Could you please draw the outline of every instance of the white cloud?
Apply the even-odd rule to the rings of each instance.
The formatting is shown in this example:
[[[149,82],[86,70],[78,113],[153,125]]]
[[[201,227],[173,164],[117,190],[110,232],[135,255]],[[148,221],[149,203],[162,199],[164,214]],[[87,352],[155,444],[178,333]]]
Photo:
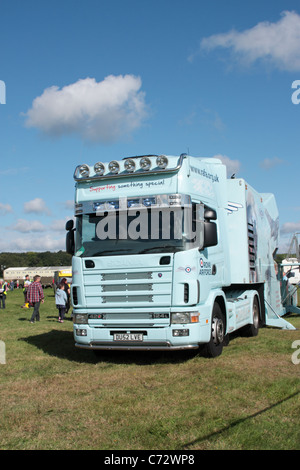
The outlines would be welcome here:
[[[300,15],[293,11],[285,11],[281,14],[281,18],[278,22],[272,23],[266,21],[258,23],[256,26],[241,32],[235,30],[222,34],[218,34],[202,39],[200,47],[203,50],[211,50],[219,47],[224,48],[231,49],[237,58],[246,64],[251,64],[260,59],[269,61],[280,69],[291,71],[295,71],[300,70]]]
[[[10,239],[0,239],[0,251],[5,252],[19,252],[34,251],[38,252],[49,251],[54,251],[65,250],[65,236],[58,239],[54,238],[50,235],[41,235],[38,237],[29,236],[26,234],[20,238]]]
[[[1,169],[0,171],[0,175],[9,176],[14,176],[18,174],[24,174],[24,173],[29,171],[31,169],[28,167],[12,167],[14,168]]]
[[[14,231],[21,232],[21,233],[38,232],[43,232],[47,229],[46,228],[41,222],[37,221],[30,221],[23,219],[18,219],[16,223],[8,228]]]
[[[35,127],[45,134],[56,137],[64,135],[75,134],[81,136],[84,140],[98,142],[112,142],[140,127],[147,114],[144,92],[140,91],[142,83],[140,78],[132,75],[118,76],[109,75],[102,82],[98,82],[93,78],[81,79],[60,89],[56,86],[45,89],[42,95],[34,99],[31,109],[25,114],[27,127]]]
[[[64,232],[66,231],[65,226],[66,226],[66,222],[71,218],[69,217],[64,218],[66,219],[58,219],[53,221],[49,227],[49,228],[51,231],[60,232]]]
[[[260,165],[263,169],[268,170],[276,166],[280,165],[284,163],[284,160],[279,159],[278,157],[275,157],[271,159],[269,158],[264,159],[260,164]]]
[[[37,220],[33,221],[24,219],[18,219],[16,223],[6,228],[8,230],[16,231],[22,233],[46,232],[48,233],[50,237],[50,232],[65,232],[65,227],[66,223],[69,219],[69,216],[64,219],[57,219],[52,221],[50,225],[46,225]]]
[[[0,215],[4,215],[8,213],[12,213],[13,211],[12,206],[10,204],[6,204],[0,203]]]
[[[288,222],[283,224],[281,228],[281,233],[284,234],[293,234],[296,232],[300,232],[300,221],[298,222]]]
[[[74,212],[74,206],[75,208],[74,200],[68,200],[63,203],[63,205],[64,209],[69,210],[73,212]]]
[[[225,166],[226,166],[227,172],[227,177],[231,177],[233,174],[237,174],[239,172],[240,168],[241,165],[239,160],[233,160],[226,156],[226,155],[216,154],[218,155],[214,155],[214,158],[220,159]]]
[[[50,215],[51,213],[49,209],[47,207],[45,201],[41,198],[36,198],[32,200],[24,203],[24,212],[27,213],[43,214]]]

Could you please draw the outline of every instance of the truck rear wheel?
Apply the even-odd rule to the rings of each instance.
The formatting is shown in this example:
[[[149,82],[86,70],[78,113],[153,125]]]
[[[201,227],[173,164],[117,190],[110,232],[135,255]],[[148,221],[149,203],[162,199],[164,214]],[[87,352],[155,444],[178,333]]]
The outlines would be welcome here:
[[[225,318],[218,303],[215,303],[213,309],[211,327],[211,338],[209,342],[203,346],[202,352],[205,357],[211,357],[209,358],[216,357],[221,355],[223,349],[225,337]]]
[[[252,324],[247,325],[241,330],[242,336],[248,337],[252,337],[257,336],[259,331],[260,315],[259,305],[257,297],[254,297],[253,304],[252,308],[253,322]]]

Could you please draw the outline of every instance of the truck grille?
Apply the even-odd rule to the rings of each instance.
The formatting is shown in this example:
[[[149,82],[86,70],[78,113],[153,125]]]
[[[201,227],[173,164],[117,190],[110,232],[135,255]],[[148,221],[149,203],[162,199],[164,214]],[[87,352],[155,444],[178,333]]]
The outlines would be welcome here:
[[[97,270],[89,271],[84,271],[84,279],[85,295],[87,307],[95,308],[120,307],[122,303],[123,307],[138,306],[145,307],[150,304],[153,306],[156,304],[160,306],[169,306],[171,303],[172,279],[172,268],[169,266],[163,266],[150,270],[138,271],[134,270],[120,273],[116,272],[101,272]]]

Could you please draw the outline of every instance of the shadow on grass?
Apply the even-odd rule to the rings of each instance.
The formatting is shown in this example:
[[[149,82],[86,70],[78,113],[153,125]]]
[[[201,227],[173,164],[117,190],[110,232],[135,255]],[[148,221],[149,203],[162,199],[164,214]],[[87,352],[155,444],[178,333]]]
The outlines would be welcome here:
[[[209,434],[186,443],[182,447],[182,449],[189,449],[189,447],[196,445],[208,440],[210,441],[215,438],[239,425],[252,419],[263,414],[289,400],[297,397],[300,393],[299,391],[296,392],[261,410],[244,418],[239,419],[224,427],[216,431]]]
[[[95,364],[99,362],[121,364],[150,365],[154,363],[181,363],[190,360],[198,354],[197,350],[191,351],[118,351],[98,351],[96,355],[93,350],[76,349],[75,345],[73,332],[67,331],[62,331],[55,329],[48,332],[21,338],[20,340],[28,343],[40,349],[45,353],[51,356],[81,363],[83,362]]]

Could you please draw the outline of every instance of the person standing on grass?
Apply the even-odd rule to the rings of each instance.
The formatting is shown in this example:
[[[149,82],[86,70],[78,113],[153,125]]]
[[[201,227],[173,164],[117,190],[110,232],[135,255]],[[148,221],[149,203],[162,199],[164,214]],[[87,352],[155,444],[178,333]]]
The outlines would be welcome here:
[[[34,323],[36,321],[40,321],[40,315],[39,311],[40,303],[44,303],[44,295],[41,283],[40,284],[41,277],[37,275],[34,278],[34,282],[29,285],[27,291],[27,300],[29,303],[29,305],[34,307],[34,308],[30,322],[30,323]]]
[[[66,311],[65,313],[69,313],[68,312],[70,308],[70,287],[67,282],[67,279],[65,278],[64,277],[61,281],[61,282],[63,285],[64,290],[67,296]]]
[[[24,306],[23,304],[22,308],[26,308],[29,306],[25,305],[28,303],[27,298],[27,292],[28,288],[31,283],[29,276],[30,275],[26,275],[25,278],[23,290],[24,298]]]
[[[66,311],[68,298],[64,288],[65,286],[63,282],[61,282],[58,286],[55,296],[56,306],[59,311],[59,316],[58,321],[62,323],[63,323]]]
[[[5,303],[7,292],[7,287],[5,283],[3,283],[3,280],[0,280],[0,309],[2,303],[2,308],[5,309]]]

